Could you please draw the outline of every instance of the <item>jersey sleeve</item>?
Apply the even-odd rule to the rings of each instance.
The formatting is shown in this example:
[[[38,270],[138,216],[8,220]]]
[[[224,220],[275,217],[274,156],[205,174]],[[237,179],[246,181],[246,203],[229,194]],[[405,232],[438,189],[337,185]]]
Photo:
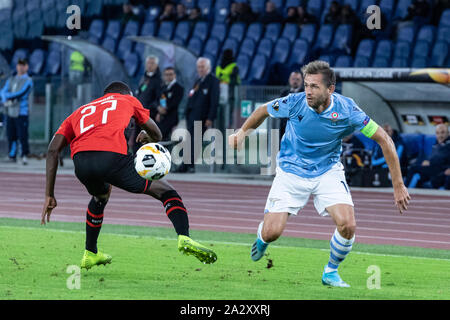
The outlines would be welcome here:
[[[360,108],[356,104],[352,99],[350,107],[351,108],[350,119],[350,124],[354,130],[358,130],[366,136],[370,138],[374,134],[378,127],[377,123],[374,121]]]
[[[267,105],[267,110],[270,116],[274,118],[289,118],[291,111],[291,110],[295,104],[295,102],[292,94],[270,101]]]
[[[130,99],[134,109],[133,117],[135,118],[138,124],[142,124],[147,122],[149,120],[150,116],[150,112],[149,110],[144,108],[142,104],[138,99],[134,97],[129,97],[132,99]]]
[[[66,118],[55,133],[55,135],[58,134],[62,134],[66,139],[69,145],[71,142],[75,137],[75,133],[74,129],[72,125],[72,116],[68,116],[70,117]]]

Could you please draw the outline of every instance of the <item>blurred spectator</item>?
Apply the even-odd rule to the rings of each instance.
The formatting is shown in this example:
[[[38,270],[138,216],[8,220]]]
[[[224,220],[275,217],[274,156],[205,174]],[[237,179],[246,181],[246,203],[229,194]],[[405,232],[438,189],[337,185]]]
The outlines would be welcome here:
[[[290,74],[288,82],[289,84],[289,88],[288,88],[281,92],[281,93],[280,97],[284,97],[292,93],[296,93],[304,91],[302,73],[299,71],[294,71]],[[280,121],[280,142],[283,135],[284,135],[287,122],[287,118],[281,118]]]
[[[186,11],[186,7],[182,3],[178,3],[176,7],[176,20],[177,22],[185,20],[189,19]]]
[[[139,7],[134,5],[129,1],[129,2],[124,3],[122,7],[123,9],[123,13],[121,18],[121,22],[122,26],[126,25],[130,20],[137,21],[141,20],[140,19],[140,9]]]
[[[426,182],[429,182],[433,188],[439,188],[443,186],[447,183],[449,183],[450,163],[450,140],[448,127],[444,124],[440,124],[436,126],[436,137],[437,143],[433,145],[431,154],[429,159],[423,161],[421,164],[412,166],[408,171],[407,179],[405,184],[410,188],[417,187],[423,187]],[[445,186],[449,188],[449,185]]]
[[[340,11],[338,22],[341,24],[349,24],[353,26],[353,28],[357,27],[359,23],[359,20],[357,16],[349,4],[342,6],[341,10]]]
[[[0,99],[7,109],[6,114],[6,125],[8,144],[8,161],[15,162],[18,151],[17,144],[18,146],[17,140],[20,141],[21,147],[21,154],[23,166],[27,164],[27,157],[29,153],[28,128],[29,124],[29,117],[30,105],[32,97],[31,93],[33,88],[33,82],[31,78],[27,73],[29,68],[28,61],[24,59],[19,59],[16,68],[17,74],[9,77],[0,92]]]
[[[404,17],[403,21],[408,21],[412,20],[416,17],[420,17],[425,18],[427,17],[430,11],[430,7],[427,1],[425,0],[414,0],[410,5],[408,8],[408,12],[406,16]]]
[[[159,17],[159,21],[175,21],[176,19],[175,8],[173,3],[169,2],[165,4],[164,7],[163,11]]]
[[[284,20],[285,23],[298,23],[298,17],[299,19],[297,12],[297,8],[295,7],[289,7],[287,10],[286,18]]]
[[[232,2],[230,7],[230,11],[226,19],[226,20],[228,24],[232,24],[238,21],[239,19],[240,11],[239,6],[240,8],[241,3],[236,2]]]
[[[184,88],[177,82],[175,69],[172,67],[167,67],[163,73],[164,87],[163,87],[159,105],[157,109],[158,111],[155,119],[161,131],[164,141],[170,140],[172,130],[178,123],[178,107],[182,100],[184,92]]]
[[[197,7],[196,7],[190,10],[188,17],[188,19],[191,23],[193,26],[196,22],[200,21],[204,20],[203,19],[201,12],[201,10]]]
[[[278,10],[273,2],[269,1],[267,1],[265,5],[265,11],[260,15],[259,20],[260,22],[264,24],[275,23],[279,23],[283,22],[283,18],[281,14],[278,11]]]
[[[298,23],[300,26],[304,24],[317,23],[317,20],[315,16],[308,13],[306,11],[302,6],[298,6],[297,9]]]
[[[184,163],[179,167],[179,172],[195,172],[194,162],[196,158],[194,147],[194,130],[195,122],[200,121],[202,129],[202,136],[195,138],[202,139],[203,133],[206,129],[211,128],[216,117],[219,100],[220,88],[219,81],[211,72],[211,63],[209,59],[201,57],[197,61],[197,68],[198,78],[195,82],[193,88],[189,91],[188,100],[186,108],[186,122],[187,128],[190,134],[191,144],[191,156],[190,163]]]
[[[337,25],[340,23],[340,5],[337,1],[333,1],[330,6],[328,13],[325,15],[324,22],[326,24],[332,24],[336,26]]]
[[[230,12],[227,17],[227,23],[232,24],[236,22],[252,23],[255,19],[256,17],[251,8],[247,3],[239,2],[233,2],[230,8]]]
[[[405,176],[407,171],[408,162],[405,144],[403,140],[399,134],[397,130],[393,129],[389,124],[383,124],[383,128],[393,140],[397,153],[399,159],[402,172],[402,175]],[[376,143],[372,155],[372,166],[377,167],[388,168],[380,146]]]

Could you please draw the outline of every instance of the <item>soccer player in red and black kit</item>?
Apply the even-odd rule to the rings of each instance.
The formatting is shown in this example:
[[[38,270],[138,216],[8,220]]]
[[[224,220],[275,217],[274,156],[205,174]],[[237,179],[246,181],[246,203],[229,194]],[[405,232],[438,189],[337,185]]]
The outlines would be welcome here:
[[[86,211],[86,248],[80,267],[88,269],[96,265],[111,263],[112,257],[97,250],[97,241],[102,224],[105,207],[110,196],[112,185],[132,193],[143,193],[151,196],[161,201],[178,235],[178,249],[185,254],[192,254],[203,263],[212,263],[216,261],[217,257],[213,251],[189,238],[189,225],[187,211],[180,196],[168,182],[159,180],[151,182],[139,176],[134,167],[134,156],[127,153],[127,144],[124,132],[132,116],[143,129],[137,138],[138,143],[158,142],[161,138],[161,133],[158,127],[150,117],[149,112],[132,94],[131,90],[124,82],[113,82],[104,89],[104,96],[82,106],[72,113],[60,126],[49,145],[46,163],[46,196],[41,220],[41,224],[49,223],[51,212],[57,205],[54,193],[54,188],[58,163],[58,156],[62,149],[70,144],[76,176],[92,196]]]

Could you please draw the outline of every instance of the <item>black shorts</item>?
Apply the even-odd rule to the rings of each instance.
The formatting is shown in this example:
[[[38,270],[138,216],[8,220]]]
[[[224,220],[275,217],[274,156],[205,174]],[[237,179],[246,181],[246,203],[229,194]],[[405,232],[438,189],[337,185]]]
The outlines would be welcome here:
[[[113,152],[101,151],[83,151],[75,154],[73,159],[75,170],[75,174],[80,181],[87,189],[89,193],[94,196],[103,195],[107,193],[111,185],[132,193],[144,193],[150,186],[151,182],[141,177],[136,171],[134,165],[134,156],[130,154],[126,155]]]

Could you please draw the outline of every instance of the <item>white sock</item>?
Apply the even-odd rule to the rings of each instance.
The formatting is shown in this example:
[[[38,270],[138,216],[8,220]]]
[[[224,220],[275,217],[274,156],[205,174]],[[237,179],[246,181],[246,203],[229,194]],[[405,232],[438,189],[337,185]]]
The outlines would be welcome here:
[[[267,243],[263,240],[262,236],[262,232],[264,221],[262,221],[259,225],[257,232],[257,238],[261,240],[263,243]]]

